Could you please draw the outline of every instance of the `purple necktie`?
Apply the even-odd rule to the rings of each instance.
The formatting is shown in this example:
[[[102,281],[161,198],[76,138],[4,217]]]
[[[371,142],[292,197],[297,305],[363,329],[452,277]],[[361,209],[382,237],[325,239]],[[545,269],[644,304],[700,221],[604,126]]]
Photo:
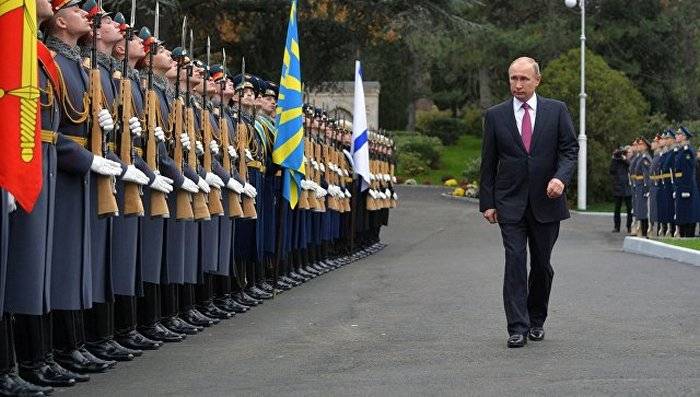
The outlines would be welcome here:
[[[521,131],[522,138],[523,144],[527,152],[530,153],[530,149],[532,137],[532,124],[530,115],[528,110],[531,108],[526,102],[522,106],[525,112],[523,117]]]

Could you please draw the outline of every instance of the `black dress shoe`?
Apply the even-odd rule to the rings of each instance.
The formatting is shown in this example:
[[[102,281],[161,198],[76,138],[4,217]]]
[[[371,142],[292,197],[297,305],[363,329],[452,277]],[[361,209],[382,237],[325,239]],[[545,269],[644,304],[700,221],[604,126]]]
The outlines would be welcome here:
[[[202,328],[189,324],[185,322],[176,316],[172,316],[161,320],[161,324],[168,329],[173,332],[181,334],[190,335],[197,335]]]
[[[238,292],[240,293],[234,294],[232,295],[232,299],[241,304],[252,307],[261,304],[262,302],[255,299],[249,296],[242,291]]]
[[[315,277],[317,277],[322,274],[321,272],[316,269],[311,265],[309,265],[301,269],[312,275]]]
[[[529,330],[528,335],[529,339],[533,341],[541,341],[544,339],[545,333],[543,327],[533,327]]]
[[[303,283],[308,280],[308,279],[295,271],[291,271],[288,276],[289,278],[297,281],[298,282]]]
[[[242,305],[234,301],[231,297],[227,297],[227,298],[214,301],[215,306],[225,311],[241,314],[247,312],[250,308],[250,307]]]
[[[109,369],[110,367],[104,360],[102,363],[88,359],[80,350],[72,350],[68,352],[57,351],[54,356],[55,361],[59,363],[63,367],[71,371],[79,373],[100,373]]]
[[[212,303],[208,305],[203,307],[198,307],[198,310],[203,314],[208,317],[223,320],[232,318],[234,315],[234,313],[227,312],[222,310],[218,308]]]
[[[125,347],[132,349],[139,350],[158,350],[162,346],[162,342],[156,341],[148,338],[143,335],[135,330],[133,330],[125,334],[115,336],[115,340],[120,344]]]
[[[524,347],[527,343],[527,339],[524,335],[518,334],[514,335],[512,335],[508,338],[507,342],[507,346],[510,348],[517,348]]]
[[[86,348],[94,355],[103,360],[126,361],[131,361],[134,359],[134,355],[121,346],[114,345],[108,340],[97,342],[90,342],[86,343]]]
[[[117,362],[118,361],[112,360],[107,360],[99,358],[94,355],[89,351],[87,349],[84,345],[77,350],[85,357],[85,358],[92,362],[99,364],[106,364],[108,369],[114,368],[116,366]]]
[[[90,380],[90,376],[86,374],[82,374],[75,372],[69,370],[63,367],[54,360],[53,353],[46,354],[45,363],[50,366],[56,372],[64,373],[66,375],[74,379],[78,383],[87,382]]]
[[[139,357],[143,355],[143,351],[139,349],[134,349],[126,347],[117,342],[115,339],[112,338],[108,340],[108,343],[118,350],[122,350],[127,353],[131,354],[135,357]]]
[[[33,397],[41,397],[50,395],[53,393],[54,389],[50,387],[44,387],[32,384],[21,378],[18,374],[13,371],[0,373],[0,396],[10,396]]]
[[[192,308],[184,312],[182,318],[185,321],[190,324],[201,327],[209,327],[213,325],[218,324],[221,320],[210,318],[204,315],[196,309]]]
[[[139,332],[149,339],[161,342],[168,343],[176,343],[181,342],[185,339],[184,335],[175,333],[162,326],[159,322],[151,326],[143,327],[139,327]]]
[[[277,280],[277,281],[275,284],[275,288],[282,291],[287,291],[293,288],[292,285],[289,284],[284,281],[281,278]]]
[[[266,282],[261,282],[263,283],[256,284],[257,288],[269,293],[273,293],[274,289],[271,285]]]
[[[297,274],[298,274],[306,279],[306,281],[307,281],[316,277],[316,275],[311,273],[307,271],[302,267],[301,267],[297,270]]]
[[[254,285],[249,289],[262,299],[265,300],[271,299],[273,297],[272,294],[262,290],[256,286]]]
[[[25,380],[36,385],[56,387],[71,387],[76,384],[76,380],[68,374],[64,368],[58,365],[53,367],[44,362],[36,362],[34,363],[21,363],[19,366],[19,376]]]
[[[293,279],[288,276],[281,276],[278,281],[281,281],[287,284],[291,287],[295,287],[301,284],[302,283]]]

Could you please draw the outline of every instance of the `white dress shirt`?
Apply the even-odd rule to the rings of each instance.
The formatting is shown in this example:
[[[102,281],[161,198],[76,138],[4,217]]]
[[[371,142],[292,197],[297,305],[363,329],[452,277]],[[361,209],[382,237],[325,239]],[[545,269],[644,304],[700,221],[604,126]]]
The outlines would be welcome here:
[[[517,129],[522,136],[522,124],[524,116],[525,109],[522,108],[523,102],[518,99],[514,97],[513,100],[513,107],[516,123]],[[530,107],[529,111],[530,113],[532,131],[534,134],[535,123],[537,111],[537,95],[533,93],[533,95],[527,102]]]

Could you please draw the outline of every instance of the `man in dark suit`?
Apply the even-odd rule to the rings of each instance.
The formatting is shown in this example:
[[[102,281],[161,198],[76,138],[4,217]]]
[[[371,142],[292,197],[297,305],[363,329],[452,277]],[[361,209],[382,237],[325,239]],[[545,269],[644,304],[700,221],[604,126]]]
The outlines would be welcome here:
[[[480,193],[480,210],[488,221],[500,225],[505,250],[504,303],[509,332],[508,347],[523,347],[529,338],[538,341],[544,339],[544,328],[553,273],[550,261],[551,253],[559,233],[559,222],[570,217],[564,192],[571,180],[577,159],[578,147],[571,118],[565,103],[535,95],[535,91],[541,80],[539,65],[532,58],[517,58],[509,68],[510,87],[513,98],[491,108],[486,112],[482,152]],[[530,272],[528,280],[527,263],[527,246],[530,250]]]

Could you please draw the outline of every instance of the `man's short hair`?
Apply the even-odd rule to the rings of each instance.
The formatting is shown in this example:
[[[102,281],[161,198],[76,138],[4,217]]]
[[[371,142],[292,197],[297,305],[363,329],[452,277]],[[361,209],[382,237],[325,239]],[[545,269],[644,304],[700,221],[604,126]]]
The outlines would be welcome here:
[[[528,63],[533,66],[534,71],[537,76],[541,76],[541,73],[539,65],[533,58],[527,57],[519,57],[513,61],[509,67],[509,70],[515,63],[523,61]]]

